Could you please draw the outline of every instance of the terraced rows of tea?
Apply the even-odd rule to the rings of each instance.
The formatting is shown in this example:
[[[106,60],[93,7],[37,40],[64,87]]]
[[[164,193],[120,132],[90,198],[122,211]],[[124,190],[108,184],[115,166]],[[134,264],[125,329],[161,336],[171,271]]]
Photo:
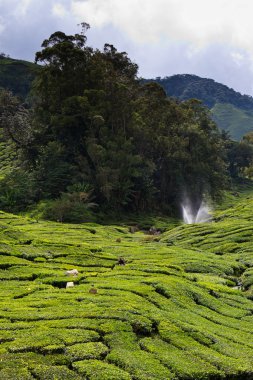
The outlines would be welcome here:
[[[216,213],[215,222],[196,225],[180,225],[157,236],[148,235],[143,232],[130,233],[127,226],[105,226],[93,224],[69,225],[31,220],[5,213],[0,213],[0,379],[7,380],[77,380],[82,379],[95,380],[242,379],[253,379],[253,199],[244,197],[231,208]],[[67,275],[66,271],[77,269],[78,275]],[[66,288],[66,282],[73,282],[75,286]]]

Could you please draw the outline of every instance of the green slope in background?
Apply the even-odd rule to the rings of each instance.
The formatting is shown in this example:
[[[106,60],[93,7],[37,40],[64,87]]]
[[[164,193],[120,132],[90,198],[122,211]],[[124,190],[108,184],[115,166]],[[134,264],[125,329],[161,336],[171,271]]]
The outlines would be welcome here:
[[[167,95],[171,96],[183,101],[193,98],[198,99],[211,110],[212,115],[219,128],[228,131],[233,139],[240,140],[246,132],[247,133],[253,130],[253,98],[247,95],[243,95],[226,86],[211,79],[199,77],[195,75],[185,74],[162,78],[157,78],[149,81],[155,81],[163,87]]]
[[[14,94],[25,98],[30,90],[32,82],[34,79],[40,67],[40,66],[34,64],[26,61],[21,60],[17,60],[9,58],[0,58],[0,87],[11,90]]]
[[[231,137],[236,140],[240,140],[245,134],[253,130],[253,111],[246,111],[236,107],[231,104],[216,103],[214,107],[211,109],[211,113],[214,120],[220,128],[229,132]]]

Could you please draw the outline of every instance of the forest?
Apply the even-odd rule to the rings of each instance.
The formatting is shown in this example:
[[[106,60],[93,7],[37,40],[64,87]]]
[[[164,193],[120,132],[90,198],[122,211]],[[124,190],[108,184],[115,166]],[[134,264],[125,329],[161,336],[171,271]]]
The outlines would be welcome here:
[[[38,66],[30,93],[25,99],[15,95],[7,89],[1,89],[0,96],[1,145],[10,161],[4,161],[0,183],[0,208],[6,211],[16,212],[28,210],[34,215],[63,222],[74,222],[93,221],[106,215],[120,215],[126,213],[144,213],[154,211],[173,216],[180,215],[180,203],[186,195],[197,207],[203,199],[220,200],[224,190],[229,188],[232,179],[250,178],[252,171],[253,139],[250,133],[240,142],[233,141],[226,132],[219,130],[210,116],[209,110],[199,100],[193,99],[181,101],[167,96],[163,88],[156,82],[143,81],[138,75],[138,67],[125,52],[120,52],[112,45],[106,43],[102,51],[88,47],[86,33],[90,25],[83,23],[80,34],[70,35],[58,31],[42,42],[42,50],[37,52],[35,60]]]

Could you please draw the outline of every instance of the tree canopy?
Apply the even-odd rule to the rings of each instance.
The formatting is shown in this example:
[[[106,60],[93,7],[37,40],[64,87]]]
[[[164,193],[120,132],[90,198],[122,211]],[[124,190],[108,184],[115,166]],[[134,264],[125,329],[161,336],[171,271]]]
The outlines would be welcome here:
[[[70,186],[83,184],[93,190],[94,199],[100,210],[121,210],[144,211],[152,208],[171,212],[176,210],[185,192],[195,201],[199,202],[208,194],[217,198],[226,184],[226,165],[224,159],[224,141],[214,122],[210,118],[209,112],[199,101],[191,100],[181,102],[168,98],[160,85],[156,83],[143,83],[138,77],[138,67],[125,52],[120,52],[112,45],[106,43],[102,51],[87,46],[86,32],[89,26],[84,23],[81,34],[69,35],[57,31],[42,43],[42,50],[36,53],[36,62],[41,63],[42,67],[34,83],[31,97],[32,107],[25,121],[30,120],[30,126],[24,131],[16,122],[11,138],[15,141],[17,135],[22,144],[17,143],[21,156],[20,166],[32,175],[35,186],[35,199],[55,199],[65,193]]]

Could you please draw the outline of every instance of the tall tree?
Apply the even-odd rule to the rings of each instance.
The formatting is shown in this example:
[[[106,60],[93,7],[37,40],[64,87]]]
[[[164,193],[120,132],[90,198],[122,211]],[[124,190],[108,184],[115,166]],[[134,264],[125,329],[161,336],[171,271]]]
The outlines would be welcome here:
[[[163,89],[157,83],[143,83],[137,78],[138,66],[130,60],[125,52],[120,52],[112,45],[106,44],[102,51],[94,50],[86,45],[87,24],[83,24],[82,33],[68,36],[62,32],[56,32],[43,42],[41,51],[36,54],[36,62],[44,64],[33,88],[34,114],[31,140],[36,154],[33,170],[42,197],[56,197],[70,185],[79,182],[91,185],[94,190],[95,202],[107,209],[144,210],[150,208],[172,209],[180,200],[184,191],[188,192],[190,197],[196,201],[201,199],[207,190],[214,198],[224,186],[225,170],[223,155],[223,144],[218,130],[201,104],[193,100],[181,103],[167,97]],[[49,161],[54,163],[54,170],[47,165]]]

